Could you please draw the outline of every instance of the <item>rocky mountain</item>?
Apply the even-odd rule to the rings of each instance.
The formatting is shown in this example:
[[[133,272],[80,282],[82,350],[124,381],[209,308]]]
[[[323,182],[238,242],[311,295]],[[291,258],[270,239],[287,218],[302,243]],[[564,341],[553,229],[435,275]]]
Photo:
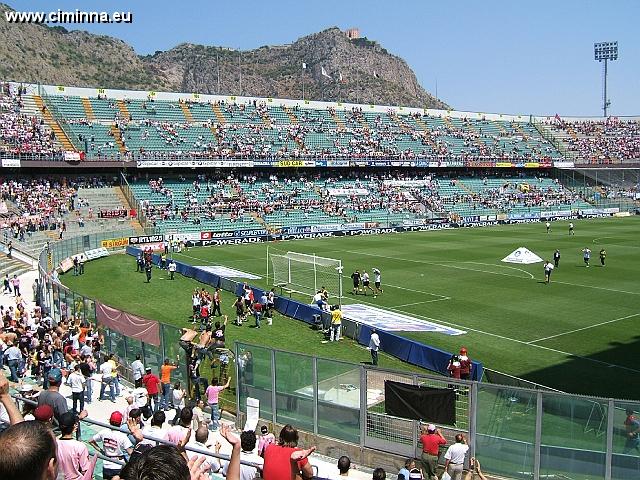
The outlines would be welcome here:
[[[34,24],[8,24],[1,15],[0,24],[0,80],[89,87],[174,91],[300,99],[304,95],[305,99],[437,108],[449,108],[446,104],[436,99],[421,87],[411,69],[404,60],[391,54],[376,42],[364,38],[350,39],[336,27],[301,38],[290,45],[261,47],[251,51],[238,51],[212,46],[181,44],[168,51],[140,57],[126,42],[110,37]],[[0,12],[11,8],[0,3]]]

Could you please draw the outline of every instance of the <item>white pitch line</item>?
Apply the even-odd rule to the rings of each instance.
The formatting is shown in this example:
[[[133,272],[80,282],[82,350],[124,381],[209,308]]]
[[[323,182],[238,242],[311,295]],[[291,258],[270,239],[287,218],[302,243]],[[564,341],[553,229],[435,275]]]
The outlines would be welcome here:
[[[475,271],[490,274],[524,279],[528,280],[531,278],[506,273],[487,271],[487,270],[451,265],[447,265],[442,263],[425,261],[421,260],[409,259],[398,257],[393,257],[386,255],[379,255],[361,252],[351,251],[346,251],[345,249],[344,253],[349,253],[353,254],[380,258],[384,258],[412,263],[440,266],[446,268],[451,268],[463,270]],[[531,275],[528,271],[527,274]]]
[[[477,265],[494,266],[510,269],[522,272],[530,276],[531,279],[535,279],[534,275],[527,271],[520,268],[503,265],[496,265],[487,263],[466,261],[468,262],[463,263],[479,264]]]
[[[436,302],[441,301],[450,300],[450,297],[443,297],[445,298],[440,298],[431,300],[416,302],[401,305],[397,305],[393,307],[380,307],[383,308],[398,308],[411,306],[423,304]]]
[[[387,309],[397,311],[401,313],[424,319],[430,321],[443,324],[457,328],[482,334],[532,347],[560,354],[579,358],[588,361],[610,367],[616,367],[625,370],[631,371],[635,373],[640,373],[640,371],[632,368],[610,363],[572,353],[552,348],[534,344],[493,333],[488,332],[454,323],[418,314],[406,312],[395,307],[382,307]],[[364,303],[375,304],[362,300]]]
[[[640,295],[640,292],[634,292],[604,287],[595,286],[591,285],[577,284],[573,283],[553,280],[551,283],[555,283],[573,286],[587,288],[609,291],[613,292],[622,293],[633,295]]]
[[[382,285],[385,287],[390,287],[402,290],[429,295],[433,296],[440,297],[440,300],[450,299],[451,298],[443,295],[422,291],[409,288],[395,285],[387,284]]]
[[[557,334],[531,341],[526,343],[532,344],[546,340],[578,332],[586,330],[600,326],[613,323],[635,317],[640,316],[640,312],[635,314],[629,315],[611,320],[588,326]]]

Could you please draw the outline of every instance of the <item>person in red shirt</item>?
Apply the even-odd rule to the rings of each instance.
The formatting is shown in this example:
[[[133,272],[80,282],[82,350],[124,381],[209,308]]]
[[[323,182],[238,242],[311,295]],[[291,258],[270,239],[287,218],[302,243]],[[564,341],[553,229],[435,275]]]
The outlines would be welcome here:
[[[439,446],[447,444],[446,440],[439,429],[437,429],[435,425],[430,424],[427,426],[422,425],[422,434],[420,437],[420,441],[422,444],[422,452],[421,459],[425,476],[426,479],[431,480],[437,479],[436,470],[440,453],[439,450]]]
[[[461,379],[461,366],[460,359],[458,355],[453,355],[451,358],[447,367],[450,377],[457,379]]]
[[[159,378],[151,372],[151,368],[147,367],[146,370],[146,374],[143,376],[142,381],[147,391],[149,399],[149,404],[153,398],[153,408],[154,412],[159,410],[159,406],[158,395],[161,383]]]
[[[283,427],[280,433],[277,444],[271,444],[267,446],[264,452],[264,463],[262,476],[264,480],[295,480],[297,476],[301,476],[303,480],[307,480],[313,478],[313,469],[306,457],[315,450],[315,446],[305,451],[297,448],[298,440],[298,432],[294,427],[288,424]]]
[[[462,346],[460,349],[459,359],[460,359],[460,379],[471,380],[471,375],[472,365],[470,357],[468,355],[466,347]]]

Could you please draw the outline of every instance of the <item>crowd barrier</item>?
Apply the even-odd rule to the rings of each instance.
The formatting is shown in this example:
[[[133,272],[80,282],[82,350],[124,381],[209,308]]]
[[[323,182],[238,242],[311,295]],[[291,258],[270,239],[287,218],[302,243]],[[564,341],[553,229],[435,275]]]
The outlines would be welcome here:
[[[378,331],[381,342],[380,349],[385,352],[410,364],[424,368],[430,371],[448,375],[447,366],[453,354],[408,338],[390,332]],[[186,277],[195,279],[202,283],[230,292],[242,297],[244,282],[237,282],[193,266],[174,260],[176,264],[176,272]],[[328,324],[329,313],[321,311],[317,306],[281,296],[276,296],[275,310],[288,317],[313,325],[316,317],[320,315],[323,321]],[[371,334],[372,327],[349,319],[343,319],[343,335],[352,338],[362,345],[368,346]],[[483,363],[473,361],[471,380],[481,381],[483,374]],[[127,246],[126,253],[135,257],[140,253],[140,249],[132,246]],[[265,291],[251,285],[255,298],[260,298]],[[160,263],[160,255],[152,254],[152,262],[156,265]]]

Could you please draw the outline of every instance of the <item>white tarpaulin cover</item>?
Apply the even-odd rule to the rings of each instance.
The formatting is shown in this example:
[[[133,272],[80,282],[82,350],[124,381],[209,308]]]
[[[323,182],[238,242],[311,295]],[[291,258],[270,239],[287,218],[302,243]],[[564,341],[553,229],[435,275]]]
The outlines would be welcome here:
[[[542,262],[544,260],[534,253],[529,250],[525,247],[520,247],[506,257],[502,259],[502,262],[510,263],[525,264],[530,264]]]

